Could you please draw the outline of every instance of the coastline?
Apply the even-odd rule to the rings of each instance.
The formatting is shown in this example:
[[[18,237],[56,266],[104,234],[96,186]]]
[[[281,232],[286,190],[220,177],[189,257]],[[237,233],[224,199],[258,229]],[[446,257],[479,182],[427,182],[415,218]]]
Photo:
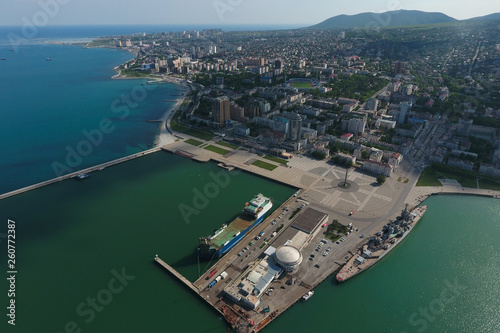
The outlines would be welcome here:
[[[157,81],[152,84],[170,83],[176,85],[183,90],[182,95],[172,99],[176,101],[173,106],[166,110],[162,116],[157,120],[152,120],[149,122],[159,122],[158,131],[153,141],[153,146],[156,148],[171,144],[177,140],[168,125],[169,118],[177,111],[182,104],[187,94],[188,90],[192,90],[191,86],[184,80],[172,76],[164,75],[160,77],[154,75],[138,77],[130,77],[126,75],[122,75],[122,70],[119,68],[126,64],[136,60],[138,52],[128,47],[122,48],[106,45],[108,46],[89,46],[88,42],[87,44],[81,46],[85,48],[106,48],[127,51],[134,54],[134,58],[129,60],[122,64],[118,65],[112,69],[117,73],[110,78],[113,80],[144,80]]]

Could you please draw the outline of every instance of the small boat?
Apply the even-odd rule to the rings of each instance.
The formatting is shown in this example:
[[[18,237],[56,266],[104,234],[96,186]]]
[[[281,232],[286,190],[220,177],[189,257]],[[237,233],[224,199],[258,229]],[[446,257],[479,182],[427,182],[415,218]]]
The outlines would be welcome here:
[[[51,61],[51,58],[46,58],[46,61]]]
[[[6,60],[6,58],[1,58],[1,60]]]
[[[14,52],[14,49],[10,49],[11,52]]]
[[[75,179],[80,180],[81,180],[91,177],[90,173],[78,173],[75,177]]]
[[[310,290],[312,291],[308,291],[302,298],[303,303],[304,302],[308,300],[310,298],[311,298],[314,293],[314,291]]]

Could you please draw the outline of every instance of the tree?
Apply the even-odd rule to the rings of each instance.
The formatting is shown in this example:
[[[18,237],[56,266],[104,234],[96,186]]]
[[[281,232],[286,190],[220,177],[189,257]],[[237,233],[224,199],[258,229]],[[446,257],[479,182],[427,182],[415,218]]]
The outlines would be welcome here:
[[[341,148],[341,144],[339,142],[335,142],[332,146],[331,144],[331,150],[329,150],[333,153],[337,153],[339,152]]]
[[[311,157],[317,158],[315,159],[321,160],[325,159],[326,155],[326,153],[321,151],[313,151],[311,155],[313,156]]]
[[[381,174],[382,175],[378,175],[376,179],[378,181],[376,182],[382,185],[384,182],[385,184],[386,178],[385,176]]]
[[[370,155],[370,151],[368,150],[363,150],[361,155],[363,160],[365,160],[369,159]]]

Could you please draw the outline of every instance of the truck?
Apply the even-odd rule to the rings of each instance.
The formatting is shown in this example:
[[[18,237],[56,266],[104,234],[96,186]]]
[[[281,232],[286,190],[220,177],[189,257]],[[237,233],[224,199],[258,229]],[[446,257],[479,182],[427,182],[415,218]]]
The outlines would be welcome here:
[[[271,237],[275,237],[277,233],[276,231],[272,233],[271,236]]]
[[[217,271],[215,268],[207,277],[206,279],[208,280],[209,279],[213,277],[217,272]]]

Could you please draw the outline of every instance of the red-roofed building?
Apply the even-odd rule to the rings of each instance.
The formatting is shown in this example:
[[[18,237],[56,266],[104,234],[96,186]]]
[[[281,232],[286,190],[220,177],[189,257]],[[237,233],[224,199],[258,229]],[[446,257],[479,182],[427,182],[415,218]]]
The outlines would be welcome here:
[[[348,142],[354,135],[351,133],[348,133],[341,135],[341,140]]]

